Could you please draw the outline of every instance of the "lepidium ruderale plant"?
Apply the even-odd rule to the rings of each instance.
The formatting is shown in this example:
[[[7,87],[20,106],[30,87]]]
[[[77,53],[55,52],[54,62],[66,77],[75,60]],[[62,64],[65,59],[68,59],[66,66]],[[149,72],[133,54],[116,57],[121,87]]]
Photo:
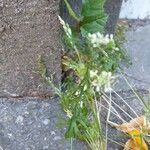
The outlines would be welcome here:
[[[99,114],[99,110],[96,104],[96,97],[99,97],[101,95],[101,91],[109,92],[111,89],[111,85],[114,79],[113,74],[118,67],[121,60],[121,55],[120,51],[118,47],[116,47],[115,42],[112,35],[104,35],[99,32],[85,34],[81,37],[79,39],[75,39],[73,32],[67,23],[66,23],[59,17],[61,23],[65,32],[65,35],[71,49],[68,53],[63,56],[62,63],[64,71],[70,71],[70,74],[66,78],[63,84],[63,87],[61,99],[62,108],[66,113],[68,117],[66,122],[68,127],[65,136],[67,138],[78,138],[87,142],[91,149],[106,149],[106,143],[105,136],[102,131],[101,126]]]
[[[66,76],[63,78],[62,89],[54,88],[56,94],[60,96],[62,109],[66,112],[66,116],[65,121],[67,126],[67,130],[65,134],[65,138],[77,138],[86,141],[89,147],[94,150],[105,150],[107,141],[106,137],[102,130],[100,118],[100,109],[97,103],[97,99],[100,99],[102,92],[110,92],[114,79],[114,75],[115,71],[119,68],[119,64],[124,57],[122,52],[116,45],[113,35],[104,35],[104,29],[107,19],[107,15],[105,14],[104,7],[105,0],[83,0],[81,9],[80,14],[77,15],[70,6],[68,1],[64,0],[69,12],[70,16],[76,20],[76,24],[72,27],[67,23],[59,16],[58,17],[62,26],[64,33],[63,39],[64,43],[64,47],[62,59],[62,69]],[[42,73],[42,76],[54,87],[50,79]]]

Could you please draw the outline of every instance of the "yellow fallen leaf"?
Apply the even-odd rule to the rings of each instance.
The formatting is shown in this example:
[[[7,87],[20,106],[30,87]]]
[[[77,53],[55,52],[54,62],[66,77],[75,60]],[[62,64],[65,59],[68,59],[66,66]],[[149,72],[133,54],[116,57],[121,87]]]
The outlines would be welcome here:
[[[148,146],[147,145],[142,137],[142,133],[138,130],[136,129],[132,131],[127,134],[131,135],[131,139],[128,140],[125,145],[124,150],[148,150]]]
[[[144,140],[142,136],[145,133],[150,133],[150,123],[147,121],[145,116],[140,116],[142,117],[138,117],[134,119],[133,119],[129,122],[121,124],[120,125],[110,122],[110,126],[111,125],[114,127],[116,127],[116,129],[128,134],[131,136],[131,139],[128,140],[125,145],[124,150],[148,150],[148,147]]]
[[[125,150],[148,150],[148,148],[144,140],[143,139],[144,145],[143,142],[141,147],[141,145],[137,145],[137,144],[133,139],[129,139],[126,143],[124,149]]]

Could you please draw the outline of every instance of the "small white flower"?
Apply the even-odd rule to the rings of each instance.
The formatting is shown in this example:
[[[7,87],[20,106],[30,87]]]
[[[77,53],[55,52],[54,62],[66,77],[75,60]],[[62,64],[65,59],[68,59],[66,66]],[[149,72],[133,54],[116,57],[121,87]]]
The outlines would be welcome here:
[[[94,48],[97,47],[99,47],[101,45],[106,45],[110,42],[113,41],[113,35],[111,34],[112,35],[108,35],[108,34],[104,36],[104,35],[99,32],[95,33],[92,34],[90,32],[88,35],[89,42],[90,41]]]
[[[83,89],[85,92],[87,89],[87,85],[85,85]]]
[[[100,86],[96,86],[96,92],[100,92]]]
[[[77,91],[75,92],[75,96],[77,96],[81,93],[78,91]]]
[[[110,34],[110,39],[113,40],[113,34]]]
[[[92,78],[96,76],[97,76],[98,72],[98,70],[92,71],[94,70],[90,70],[90,78]]]
[[[83,101],[80,101],[80,107],[83,108]]]
[[[90,33],[88,33],[88,37],[91,38],[92,38],[92,34]]]
[[[65,112],[67,113],[67,117],[72,118],[73,115],[71,111],[67,109]]]
[[[97,32],[97,38],[99,39],[103,38],[103,35],[99,32]]]
[[[97,44],[93,44],[93,46],[95,49],[98,45]]]
[[[117,47],[116,46],[114,50],[116,51],[119,51],[119,48]]]
[[[98,93],[101,89],[104,89],[104,91],[108,91],[107,92],[111,90],[111,85],[112,77],[112,73],[110,72],[102,71],[100,75],[99,76],[97,72],[96,74],[97,75],[93,77],[96,77],[92,82],[93,87],[95,87],[95,89]],[[93,76],[93,71],[92,74]]]

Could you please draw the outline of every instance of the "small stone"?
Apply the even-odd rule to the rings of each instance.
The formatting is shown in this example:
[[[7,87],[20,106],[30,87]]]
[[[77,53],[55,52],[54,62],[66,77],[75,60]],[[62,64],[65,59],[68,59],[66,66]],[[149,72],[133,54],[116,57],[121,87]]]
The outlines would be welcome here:
[[[47,145],[48,146],[43,146],[43,150],[48,150],[49,146]]]
[[[55,135],[55,131],[51,131],[51,135]]]
[[[59,136],[55,136],[54,139],[54,141],[61,140],[61,137]]]
[[[29,112],[27,111],[25,111],[24,114],[29,115]]]
[[[9,133],[7,134],[10,139],[12,137],[12,133]]]
[[[24,118],[22,116],[18,116],[16,120],[16,123],[19,124],[23,124],[23,122]]]
[[[28,111],[24,111],[23,113],[23,117],[26,118],[28,118],[30,116],[30,112]]]
[[[49,119],[45,119],[44,121],[43,119],[43,124],[46,125],[48,125],[50,121]]]

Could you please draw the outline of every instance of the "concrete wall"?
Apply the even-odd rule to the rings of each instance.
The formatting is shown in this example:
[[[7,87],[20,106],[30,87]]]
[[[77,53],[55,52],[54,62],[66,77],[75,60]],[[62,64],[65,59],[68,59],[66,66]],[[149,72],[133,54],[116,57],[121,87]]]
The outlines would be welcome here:
[[[52,90],[43,82],[43,79],[39,76],[38,71],[37,58],[38,60],[39,55],[42,55],[47,65],[48,70],[50,74],[55,74],[56,80],[59,81],[61,72],[60,63],[60,52],[59,29],[59,22],[57,18],[59,11],[59,0],[12,0],[0,0],[0,96],[20,95],[29,96],[34,96],[46,94]]]

